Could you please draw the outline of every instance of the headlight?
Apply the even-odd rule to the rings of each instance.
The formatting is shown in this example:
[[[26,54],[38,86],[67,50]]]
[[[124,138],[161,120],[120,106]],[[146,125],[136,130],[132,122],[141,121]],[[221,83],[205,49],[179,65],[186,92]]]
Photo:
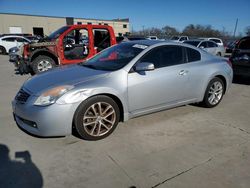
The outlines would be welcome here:
[[[45,92],[41,95],[38,98],[35,102],[34,105],[41,106],[45,106],[55,103],[57,99],[61,97],[63,95],[68,91],[72,89],[74,87],[72,86],[64,85],[66,86],[61,86],[53,88]]]

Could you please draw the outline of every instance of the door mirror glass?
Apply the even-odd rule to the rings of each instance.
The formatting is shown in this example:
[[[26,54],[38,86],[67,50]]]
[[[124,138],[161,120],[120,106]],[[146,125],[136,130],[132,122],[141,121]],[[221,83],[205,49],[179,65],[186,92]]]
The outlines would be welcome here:
[[[138,63],[135,67],[135,71],[139,71],[137,72],[144,71],[151,71],[155,69],[154,64],[149,62],[141,62],[143,63]]]

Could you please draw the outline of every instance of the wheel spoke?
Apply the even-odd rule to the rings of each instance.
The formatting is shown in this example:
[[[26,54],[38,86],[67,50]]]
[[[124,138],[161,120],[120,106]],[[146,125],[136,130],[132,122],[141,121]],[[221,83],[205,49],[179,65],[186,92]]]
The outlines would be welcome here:
[[[100,122],[100,124],[108,130],[110,129],[110,128],[106,126],[103,122]]]
[[[103,120],[111,124],[115,123],[113,122],[115,121],[111,121],[105,118],[103,118]]]
[[[84,126],[88,126],[93,124],[97,122],[96,121],[92,121],[90,122],[86,122],[85,121]]]
[[[94,134],[94,130],[95,130],[98,123],[96,121],[92,129],[91,130],[90,134],[93,135]]]
[[[111,111],[107,114],[104,116],[104,120],[105,119],[111,115],[115,113],[113,109],[111,110],[113,111]]]
[[[111,105],[107,106],[105,110],[104,109],[103,114],[106,114],[109,109],[113,107],[109,106]]]
[[[97,113],[95,108],[95,104],[94,103],[91,107],[91,108],[93,111],[95,116],[97,116]]]
[[[101,132],[101,124],[100,123],[96,123],[98,124],[98,127],[97,134],[95,135],[99,136]]]
[[[101,115],[102,115],[102,111],[101,104],[100,102],[97,103],[98,107],[98,114]]]

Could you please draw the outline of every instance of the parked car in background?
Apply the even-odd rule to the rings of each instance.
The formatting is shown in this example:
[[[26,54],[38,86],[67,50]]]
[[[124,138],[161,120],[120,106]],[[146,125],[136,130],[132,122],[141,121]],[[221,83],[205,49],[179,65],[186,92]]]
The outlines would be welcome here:
[[[40,42],[24,45],[20,50],[22,53],[20,57],[16,59],[14,64],[20,74],[24,74],[29,73],[33,75],[42,72],[46,71],[53,68],[57,66],[73,64],[82,62],[98,53],[102,50],[116,44],[116,40],[113,28],[111,26],[103,25],[79,25],[70,25],[64,26],[60,28],[48,36],[38,41]]]
[[[231,56],[230,59],[231,60],[234,72],[234,75],[237,75],[250,77],[250,35],[239,40],[240,41],[236,44]]]
[[[156,36],[149,36],[145,39],[152,40],[158,40],[160,39]]]
[[[224,44],[222,40],[223,39],[218,38],[214,38],[213,37],[209,38],[198,38],[202,40],[207,40],[212,41],[216,43],[220,46],[224,46]]]
[[[197,103],[201,102],[204,106],[209,108],[217,106],[221,101],[225,93],[231,85],[233,73],[231,67],[226,59],[216,57],[209,54],[200,49],[185,44],[170,42],[163,42],[155,40],[142,40],[136,41],[124,42],[109,48],[99,53],[95,56],[84,63],[55,69],[38,75],[26,81],[12,102],[14,115],[15,120],[18,126],[32,134],[45,137],[50,136],[62,136],[72,134],[72,130],[76,130],[82,138],[89,140],[98,140],[106,137],[112,133],[120,121],[125,121],[138,116],[191,103]]]
[[[219,46],[219,45],[212,41],[206,40],[200,40],[196,39],[198,40],[192,40],[184,41],[183,43],[189,44],[199,48],[201,48],[206,51],[214,55],[220,56],[224,56],[225,54],[225,50],[223,46]]]
[[[175,42],[183,42],[190,39],[189,38],[188,36],[174,36],[169,39]]]
[[[24,44],[28,44],[32,42],[30,40],[26,38],[21,36],[11,35],[6,35],[0,38],[0,54],[6,54],[8,53],[10,48],[20,46]]]

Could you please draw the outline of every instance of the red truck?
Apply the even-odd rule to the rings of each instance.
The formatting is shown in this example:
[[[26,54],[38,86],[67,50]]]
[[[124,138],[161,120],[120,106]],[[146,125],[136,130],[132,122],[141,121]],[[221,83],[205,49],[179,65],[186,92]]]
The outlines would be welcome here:
[[[21,74],[25,74],[29,73],[34,74],[45,71],[52,68],[57,66],[78,63],[82,62],[104,49],[115,44],[116,44],[116,40],[113,28],[109,26],[105,25],[92,25],[72,25],[64,26],[57,30],[47,37],[36,43],[27,44],[20,48],[18,53],[14,54],[10,54],[10,61],[14,63],[17,68],[17,71]]]

